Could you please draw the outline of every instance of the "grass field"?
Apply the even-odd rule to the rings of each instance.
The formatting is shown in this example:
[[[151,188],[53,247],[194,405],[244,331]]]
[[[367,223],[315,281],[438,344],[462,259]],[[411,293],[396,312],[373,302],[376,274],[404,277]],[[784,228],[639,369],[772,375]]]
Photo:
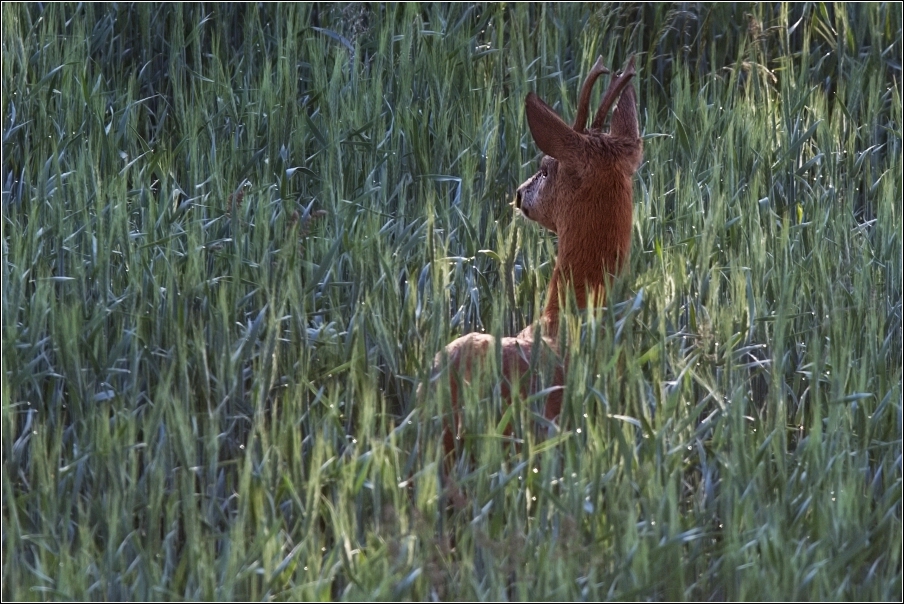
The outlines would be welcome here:
[[[130,599],[898,600],[902,593],[902,11],[901,4],[404,5],[2,4],[2,239],[2,599]],[[646,158],[637,175],[631,264],[611,288],[608,307],[573,317],[565,331],[569,363],[564,409],[555,435],[539,440],[530,426],[541,400],[516,400],[509,413],[521,446],[512,447],[500,426],[505,410],[491,373],[467,395],[465,455],[442,487],[442,417],[450,412],[447,387],[416,399],[437,352],[454,337],[473,330],[512,335],[538,316],[552,269],[556,239],[509,206],[515,187],[536,170],[539,154],[524,120],[524,96],[533,89],[571,121],[580,84],[598,55],[617,69],[637,55],[636,89]]]

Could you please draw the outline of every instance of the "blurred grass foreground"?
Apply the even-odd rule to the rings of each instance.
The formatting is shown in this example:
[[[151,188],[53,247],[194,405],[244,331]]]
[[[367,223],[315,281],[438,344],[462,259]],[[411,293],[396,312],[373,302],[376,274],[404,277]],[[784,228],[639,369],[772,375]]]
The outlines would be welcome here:
[[[902,4],[528,4],[2,4],[2,595],[4,600],[605,600],[899,600],[902,592]],[[440,441],[449,388],[436,387],[418,401],[436,352],[462,332],[512,334],[538,317],[555,258],[555,236],[516,216],[509,204],[515,186],[535,171],[539,154],[525,123],[523,100],[533,90],[571,121],[580,84],[598,55],[614,70],[637,55],[636,87],[646,158],[635,179],[633,254],[625,273],[611,285],[608,307],[573,317],[565,331],[570,359],[562,417],[542,440],[534,430],[537,399],[502,402],[491,362],[482,386],[468,390],[464,455],[445,478]]]

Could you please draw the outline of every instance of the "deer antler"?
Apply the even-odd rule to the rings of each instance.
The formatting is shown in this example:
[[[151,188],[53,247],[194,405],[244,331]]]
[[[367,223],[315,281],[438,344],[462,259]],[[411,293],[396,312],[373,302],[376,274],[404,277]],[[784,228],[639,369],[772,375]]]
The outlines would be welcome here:
[[[604,66],[602,57],[600,56],[595,63],[587,77],[582,87],[580,95],[577,114],[573,126],[574,131],[578,133],[583,133],[585,129],[589,112],[588,106],[592,89],[595,82],[599,76],[606,73],[610,73],[610,70]]]
[[[625,70],[619,75],[612,79],[602,101],[591,126],[592,129],[601,129],[611,107],[619,97],[632,78],[636,73],[634,66],[634,56],[632,56]]]

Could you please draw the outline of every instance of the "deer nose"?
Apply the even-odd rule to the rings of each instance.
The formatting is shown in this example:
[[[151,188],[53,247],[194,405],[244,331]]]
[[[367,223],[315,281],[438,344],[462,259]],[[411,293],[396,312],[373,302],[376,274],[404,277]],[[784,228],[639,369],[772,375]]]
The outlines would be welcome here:
[[[522,194],[520,189],[519,188],[516,192],[516,196],[515,205],[516,208],[521,209]]]

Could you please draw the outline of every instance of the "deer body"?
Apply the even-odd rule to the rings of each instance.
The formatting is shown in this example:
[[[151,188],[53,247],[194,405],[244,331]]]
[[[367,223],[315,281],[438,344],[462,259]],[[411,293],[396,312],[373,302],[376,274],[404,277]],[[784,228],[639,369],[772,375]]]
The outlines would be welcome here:
[[[526,113],[532,137],[544,154],[539,171],[517,189],[515,204],[525,216],[558,234],[558,257],[548,289],[546,305],[538,327],[530,326],[516,336],[501,338],[502,397],[508,399],[514,386],[525,396],[542,388],[536,369],[544,365],[553,367],[551,378],[553,388],[547,398],[544,413],[549,421],[556,420],[561,410],[566,361],[556,351],[560,310],[569,289],[573,289],[578,306],[584,309],[589,299],[594,306],[605,303],[605,279],[618,273],[629,257],[632,225],[632,178],[642,159],[642,143],[638,131],[634,92],[629,80],[635,75],[633,57],[622,75],[612,79],[589,130],[585,129],[591,88],[600,74],[608,73],[600,57],[583,84],[575,123],[570,127],[545,103],[531,92],[526,98]],[[437,358],[435,369],[439,370],[443,355],[448,359],[453,411],[456,421],[455,434],[447,428],[444,435],[446,453],[454,449],[455,436],[462,432],[458,385],[469,383],[477,367],[496,347],[495,338],[486,334],[469,334],[452,341]],[[617,101],[608,133],[602,129],[610,108]],[[541,341],[535,341],[535,333],[540,333]]]

